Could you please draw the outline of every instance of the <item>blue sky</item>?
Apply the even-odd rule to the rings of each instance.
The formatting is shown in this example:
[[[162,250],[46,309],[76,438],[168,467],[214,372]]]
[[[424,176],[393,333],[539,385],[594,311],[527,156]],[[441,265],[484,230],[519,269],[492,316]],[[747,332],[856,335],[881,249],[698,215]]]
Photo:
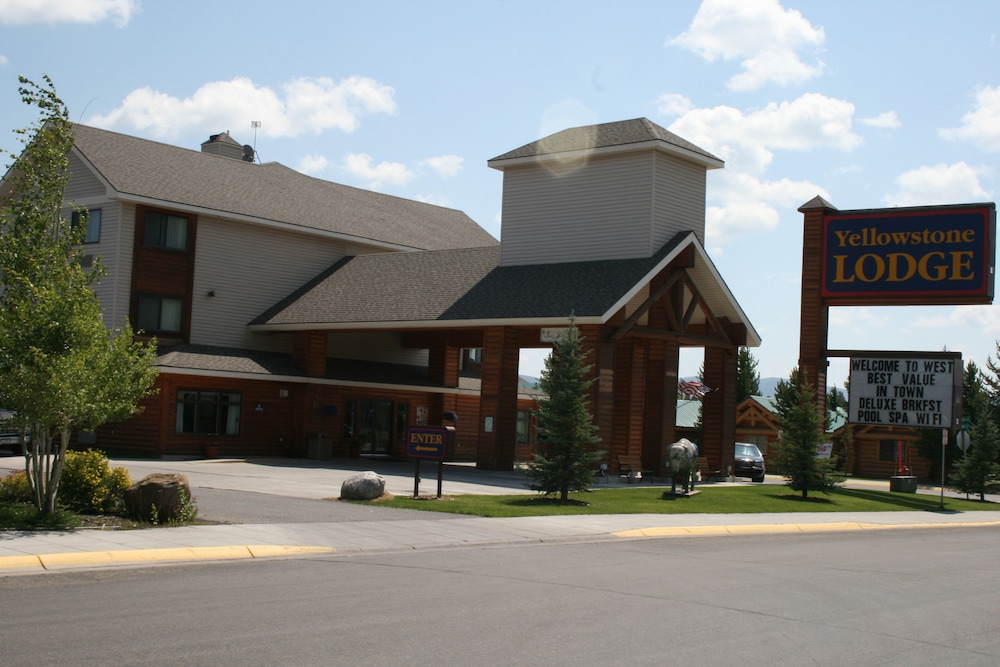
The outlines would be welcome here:
[[[12,131],[36,119],[17,96],[17,76],[51,77],[75,121],[195,149],[211,134],[227,130],[240,142],[255,144],[261,161],[276,161],[321,178],[460,209],[499,238],[502,174],[485,166],[490,158],[564,128],[645,116],[725,160],[726,169],[709,173],[706,248],[764,341],[754,352],[762,377],[786,377],[797,361],[802,204],[819,194],[841,209],[996,201],[1000,146],[1000,2],[727,0],[593,1],[528,0],[331,2],[227,0],[0,0],[0,148],[19,149]],[[997,306],[833,308],[829,341],[831,349],[958,351],[981,366],[997,355],[1000,321]],[[847,377],[847,361],[832,359],[828,381],[840,385]],[[524,352],[521,372],[538,375],[542,355]],[[681,375],[694,375],[700,363],[700,353],[682,355]]]

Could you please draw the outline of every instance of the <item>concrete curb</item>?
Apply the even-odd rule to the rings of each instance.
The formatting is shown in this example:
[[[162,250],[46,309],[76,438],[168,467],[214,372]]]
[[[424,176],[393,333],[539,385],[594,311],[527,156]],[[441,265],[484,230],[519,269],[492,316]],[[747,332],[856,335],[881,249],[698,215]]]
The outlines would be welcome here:
[[[636,529],[614,532],[614,536],[622,538],[649,538],[734,535],[749,534],[810,533],[867,530],[884,530],[932,528],[983,527],[1000,526],[1000,521],[981,522],[929,523],[893,524],[882,524],[859,522],[843,522],[800,524],[770,524],[702,526],[684,527],[668,526]]]
[[[283,557],[311,554],[328,554],[336,552],[335,548],[312,546],[263,545],[244,545],[240,546],[184,547],[149,549],[117,550],[87,552],[71,552],[18,556],[0,556],[0,571],[38,569],[53,571],[84,567],[101,567],[121,565],[146,564],[161,562],[186,562],[202,560],[228,560]]]

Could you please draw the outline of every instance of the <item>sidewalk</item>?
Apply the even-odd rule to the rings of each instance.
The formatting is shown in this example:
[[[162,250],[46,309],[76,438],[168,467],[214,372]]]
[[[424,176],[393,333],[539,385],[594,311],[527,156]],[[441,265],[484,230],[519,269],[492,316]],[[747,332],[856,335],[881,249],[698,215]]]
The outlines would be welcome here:
[[[446,520],[417,518],[398,520],[324,523],[208,525],[124,531],[84,530],[60,532],[0,532],[0,576],[190,561],[281,557],[499,545],[761,533],[774,533],[1000,525],[1000,511],[958,513],[911,512],[700,515],[602,515],[512,518],[457,517]],[[151,472],[180,472],[187,475],[196,496],[198,487],[286,495],[302,498],[337,498],[341,481],[361,470],[373,469],[385,478],[387,491],[396,495],[413,495],[413,464],[396,462],[269,460],[170,461],[115,460],[111,465],[127,467],[135,480]],[[470,466],[448,464],[444,469],[443,493],[528,493],[521,473],[477,471]],[[436,495],[437,465],[422,463],[420,495]],[[15,458],[0,458],[0,474],[20,461]]]

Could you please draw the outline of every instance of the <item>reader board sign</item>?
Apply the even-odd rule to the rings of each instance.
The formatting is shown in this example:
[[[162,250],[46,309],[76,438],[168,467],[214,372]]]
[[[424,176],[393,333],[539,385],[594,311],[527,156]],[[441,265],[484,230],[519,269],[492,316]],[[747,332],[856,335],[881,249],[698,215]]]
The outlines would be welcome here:
[[[855,424],[861,424],[944,429],[957,428],[960,420],[963,370],[961,356],[956,353],[873,353],[873,356],[853,356],[850,361],[850,375],[848,421]]]
[[[427,427],[410,427],[407,432],[407,453],[409,458],[414,459],[446,460],[454,450],[454,427],[443,426],[439,427],[425,426]]]
[[[833,212],[823,217],[823,270],[822,297],[835,299],[841,304],[868,303],[875,297],[880,303],[899,304],[921,303],[921,299],[934,298],[937,302],[950,303],[949,299],[958,299],[962,303],[992,303],[994,288],[995,227],[996,219],[995,203]]]

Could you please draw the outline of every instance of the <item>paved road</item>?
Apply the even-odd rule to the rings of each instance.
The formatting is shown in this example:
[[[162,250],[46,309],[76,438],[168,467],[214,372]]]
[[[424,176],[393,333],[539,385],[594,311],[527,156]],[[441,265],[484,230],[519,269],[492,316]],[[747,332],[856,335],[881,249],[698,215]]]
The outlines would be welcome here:
[[[985,529],[916,530],[644,540],[500,546],[318,555],[282,561],[198,564],[129,570],[76,572],[35,577],[0,577],[0,598],[9,612],[0,626],[3,665],[145,665],[155,661],[197,665],[424,665],[748,665],[801,667],[805,665],[995,666],[1000,663],[1000,634],[996,630],[996,554],[1000,546],[1000,531]]]

